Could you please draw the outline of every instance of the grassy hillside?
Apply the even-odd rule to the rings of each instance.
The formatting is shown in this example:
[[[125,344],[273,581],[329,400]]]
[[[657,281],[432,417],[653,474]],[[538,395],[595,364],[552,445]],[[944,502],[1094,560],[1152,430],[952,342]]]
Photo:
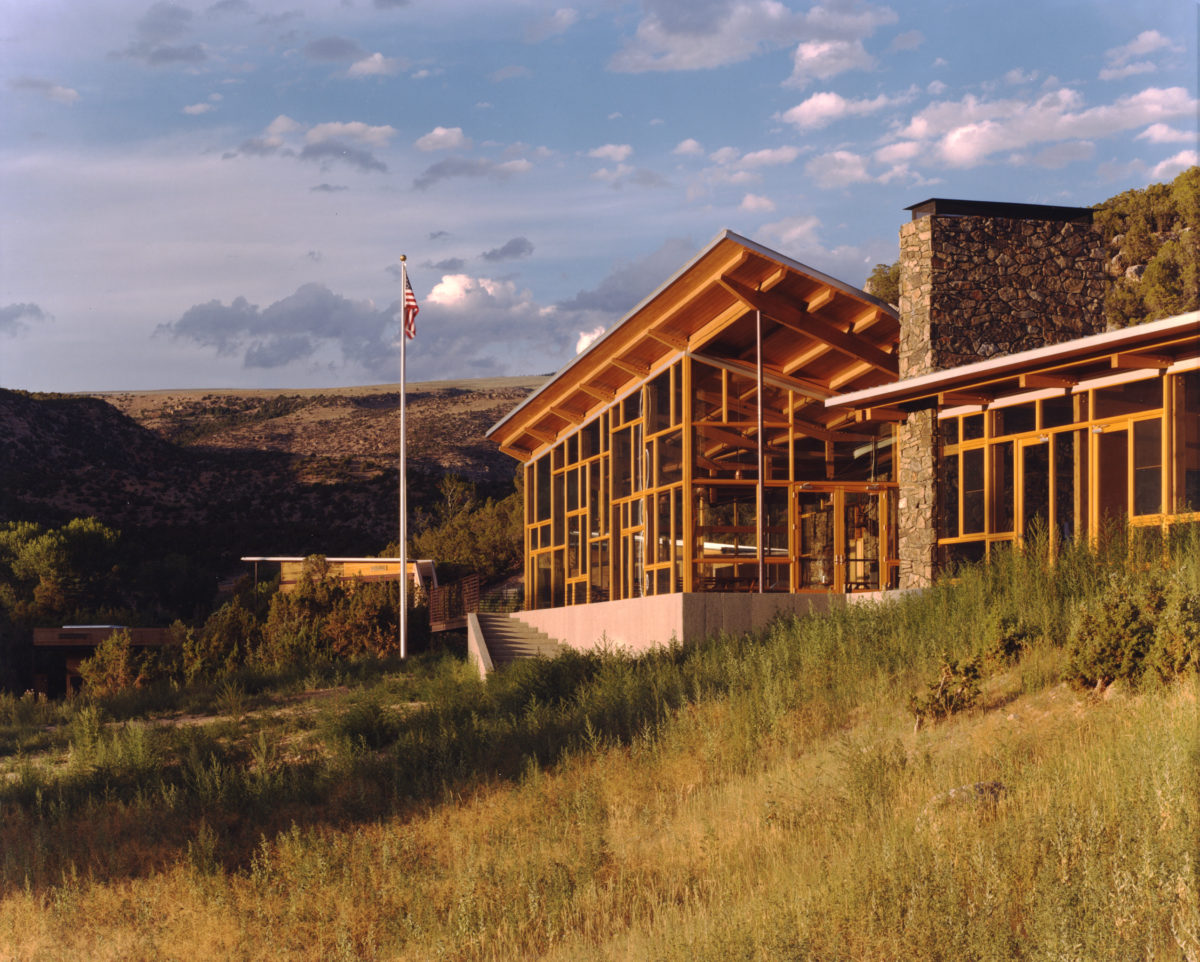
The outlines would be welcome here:
[[[7,699],[0,710],[0,956],[22,958],[594,959],[1195,958],[1200,950],[1200,893],[1195,864],[1200,826],[1200,695],[1195,668],[1200,642],[1194,585],[1200,582],[1200,545],[1193,536],[1166,555],[1152,543],[1102,555],[1069,550],[1052,569],[1033,551],[883,606],[854,606],[832,616],[780,622],[757,637],[727,638],[632,659],[602,652],[519,666],[482,685],[455,659],[314,669],[308,678],[244,677],[217,690],[155,691],[102,704],[45,705]],[[1127,679],[1103,690],[1063,685],[1103,663],[1104,613],[1123,616],[1127,639],[1153,620],[1156,631],[1131,647],[1118,639]],[[940,722],[931,711],[948,665],[980,670],[979,696]],[[930,717],[915,729],[914,708]]]

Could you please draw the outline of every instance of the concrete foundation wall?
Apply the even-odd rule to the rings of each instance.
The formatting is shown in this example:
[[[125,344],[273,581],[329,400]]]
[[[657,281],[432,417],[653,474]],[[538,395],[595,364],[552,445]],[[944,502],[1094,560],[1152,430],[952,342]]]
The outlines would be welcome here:
[[[722,632],[737,634],[762,628],[782,613],[805,614],[826,612],[836,605],[889,599],[896,593],[873,592],[849,595],[822,593],[800,594],[747,594],[699,593],[675,594],[514,613],[514,617],[572,648],[587,651],[601,644],[636,653],[676,641],[682,643],[699,641]]]

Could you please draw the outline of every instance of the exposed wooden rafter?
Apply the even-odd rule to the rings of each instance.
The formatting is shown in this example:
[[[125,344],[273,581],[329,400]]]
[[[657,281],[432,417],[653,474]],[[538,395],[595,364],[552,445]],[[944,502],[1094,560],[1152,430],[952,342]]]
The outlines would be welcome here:
[[[649,373],[650,369],[649,365],[630,361],[622,358],[614,357],[608,361],[614,366],[626,373],[637,378],[645,378]]]
[[[687,339],[678,335],[658,329],[650,329],[645,332],[648,337],[674,350],[681,351],[685,351],[689,348]]]
[[[974,392],[954,390],[937,394],[937,402],[939,406],[976,405],[988,405],[994,400],[993,396]]]
[[[821,385],[809,380],[788,376],[764,366],[764,383],[779,388],[792,391],[817,400],[823,401],[832,396],[833,392]],[[754,364],[746,361],[693,352],[688,355],[709,364],[754,379],[757,373]]]
[[[816,339],[845,354],[863,360],[892,377],[898,376],[898,361],[894,355],[888,354],[804,310],[800,310],[790,302],[773,293],[756,291],[728,276],[718,278],[720,284],[750,309],[759,310],[780,324]]]
[[[589,383],[580,383],[576,385],[580,391],[604,403],[611,403],[616,397],[616,391]]]

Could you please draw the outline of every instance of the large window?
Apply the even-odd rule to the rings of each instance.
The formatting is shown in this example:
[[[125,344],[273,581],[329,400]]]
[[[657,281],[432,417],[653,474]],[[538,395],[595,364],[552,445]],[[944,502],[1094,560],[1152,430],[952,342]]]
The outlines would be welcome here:
[[[1061,541],[1086,534],[1096,537],[1111,523],[1165,524],[1196,511],[1200,442],[1200,371],[1168,376],[1151,373],[1120,383],[980,412],[943,417],[939,426],[939,540],[942,562],[982,559],[995,545],[1046,533]]]
[[[834,431],[819,427],[824,406],[777,383],[764,384],[760,423],[757,380],[735,368],[688,357],[659,369],[526,467],[527,599],[536,607],[604,601],[683,591],[871,590],[892,584],[895,558],[894,471],[894,425],[856,422]],[[797,492],[818,480],[839,509],[830,519],[828,575],[811,558],[815,522],[803,522]]]

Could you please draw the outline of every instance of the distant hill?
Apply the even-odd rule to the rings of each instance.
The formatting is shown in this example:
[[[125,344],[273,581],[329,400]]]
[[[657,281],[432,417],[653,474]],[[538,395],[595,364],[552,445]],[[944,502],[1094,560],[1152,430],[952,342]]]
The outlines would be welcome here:
[[[30,520],[52,525],[79,516],[92,516],[135,535],[151,549],[206,555],[221,568],[241,554],[375,553],[396,537],[399,432],[396,389],[386,387],[314,391],[205,391],[125,392],[96,396],[31,394],[0,389],[0,520]],[[536,377],[411,385],[408,404],[410,507],[418,522],[434,497],[440,476],[452,472],[474,481],[484,493],[499,493],[510,487],[516,464],[483,438],[485,430],[545,379]]]

